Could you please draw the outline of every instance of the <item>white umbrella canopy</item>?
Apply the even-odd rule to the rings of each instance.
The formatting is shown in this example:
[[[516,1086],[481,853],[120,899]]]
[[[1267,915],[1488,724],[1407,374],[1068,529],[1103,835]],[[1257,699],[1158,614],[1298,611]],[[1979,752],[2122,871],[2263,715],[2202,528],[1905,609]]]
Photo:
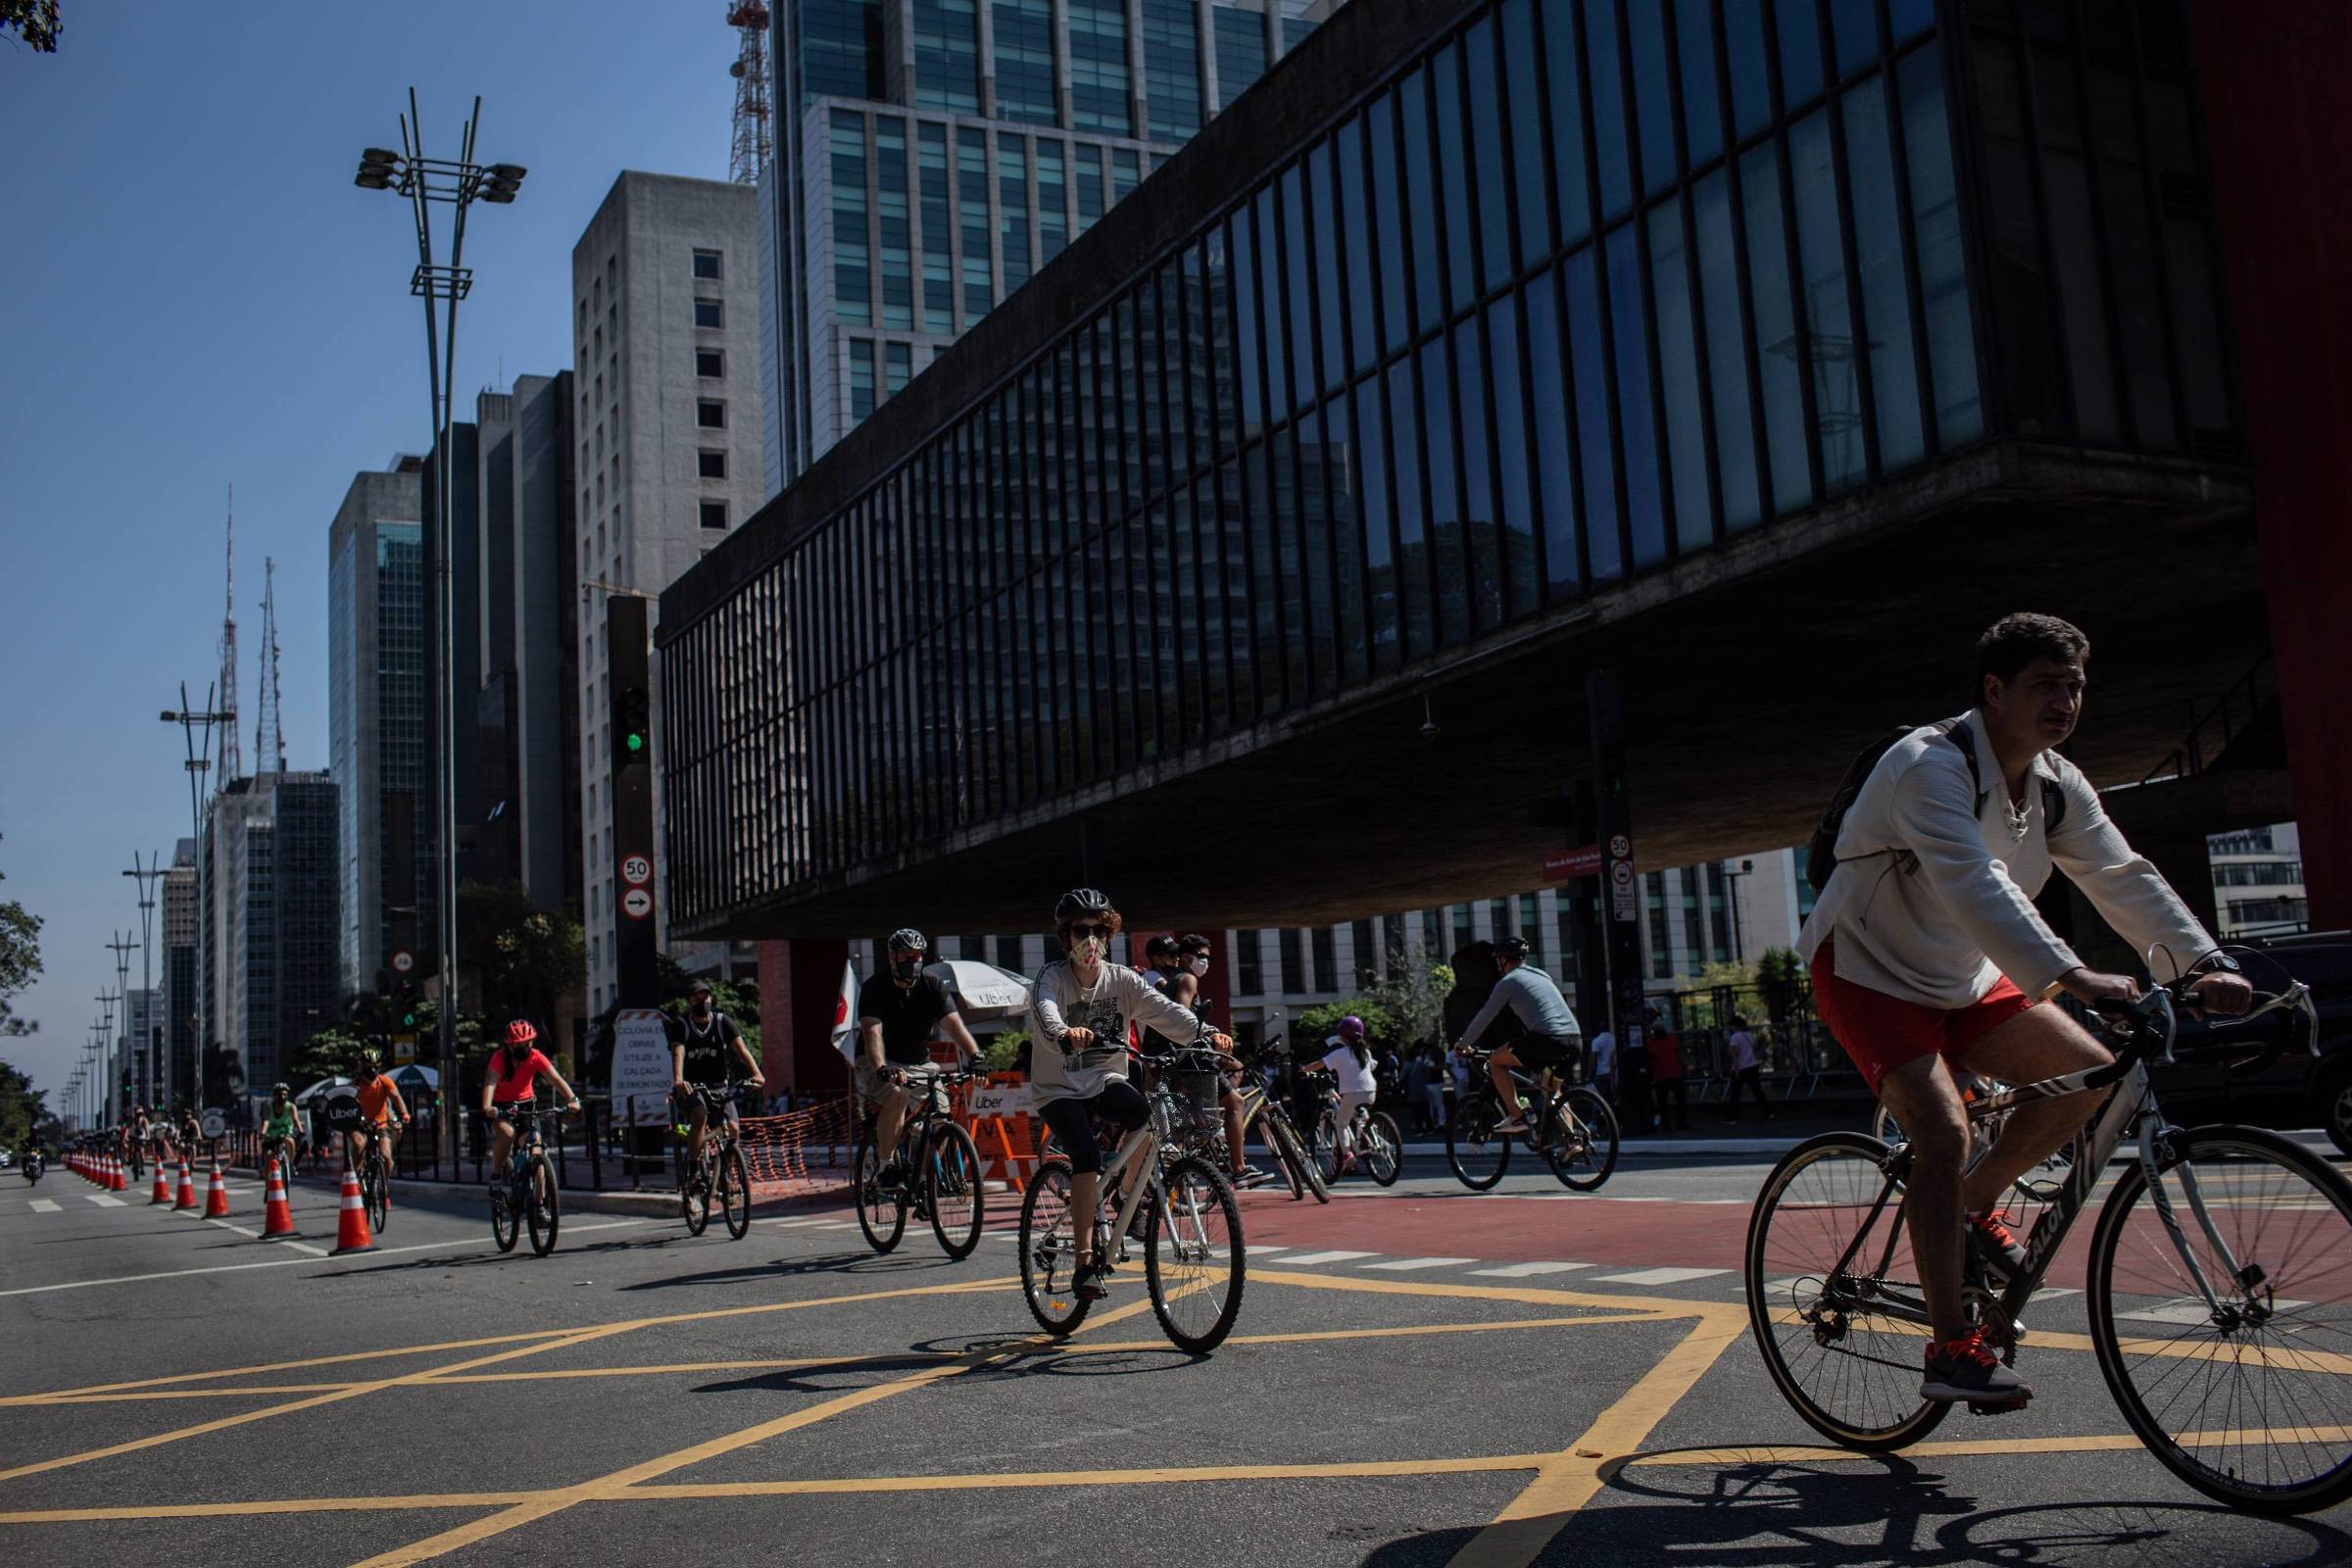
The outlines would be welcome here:
[[[319,1081],[292,1096],[292,1103],[306,1104],[339,1091],[356,1089],[356,1082],[349,1077],[337,1076]]]
[[[936,961],[924,967],[924,973],[939,980],[956,996],[960,1013],[989,1018],[1007,1017],[1026,1010],[1030,1000],[1029,978],[972,958]]]

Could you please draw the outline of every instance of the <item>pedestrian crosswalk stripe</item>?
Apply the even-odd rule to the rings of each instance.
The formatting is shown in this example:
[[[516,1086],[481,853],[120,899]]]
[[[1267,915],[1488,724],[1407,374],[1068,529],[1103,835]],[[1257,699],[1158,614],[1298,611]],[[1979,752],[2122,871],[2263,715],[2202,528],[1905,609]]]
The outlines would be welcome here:
[[[29,1200],[29,1208],[36,1212],[55,1213],[61,1211],[61,1205],[54,1200],[41,1199]]]
[[[82,1197],[92,1203],[99,1206],[124,1206],[124,1200],[106,1195],[86,1194]]]
[[[1457,1257],[1419,1257],[1364,1264],[1368,1270],[1402,1271],[1457,1266],[1477,1261],[1473,1258]]]
[[[1339,1250],[1295,1254],[1284,1259],[1285,1266],[1353,1261],[1380,1255],[1371,1251]]]
[[[1539,1261],[1518,1263],[1470,1271],[1475,1275],[1483,1277],[1495,1277],[1516,1279],[1587,1269],[1595,1265],[1571,1261]]]
[[[1681,1283],[1722,1275],[1732,1271],[1718,1268],[1660,1267],[1641,1271],[1594,1277],[1594,1282],[1649,1286],[1657,1286]]]

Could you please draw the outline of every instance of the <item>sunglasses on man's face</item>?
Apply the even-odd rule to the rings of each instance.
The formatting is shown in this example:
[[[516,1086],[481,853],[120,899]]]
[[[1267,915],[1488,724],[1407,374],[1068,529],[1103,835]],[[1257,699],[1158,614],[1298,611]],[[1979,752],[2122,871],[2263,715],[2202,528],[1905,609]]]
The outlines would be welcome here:
[[[1107,941],[1113,933],[1110,926],[1102,924],[1075,924],[1067,928],[1068,934],[1072,939],[1083,940],[1098,938]]]

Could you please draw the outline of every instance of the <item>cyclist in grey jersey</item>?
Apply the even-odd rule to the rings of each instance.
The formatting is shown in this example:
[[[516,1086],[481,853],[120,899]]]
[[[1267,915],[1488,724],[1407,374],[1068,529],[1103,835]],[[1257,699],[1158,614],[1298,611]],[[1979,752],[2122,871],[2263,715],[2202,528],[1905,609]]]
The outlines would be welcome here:
[[[1524,1131],[1523,1119],[1516,1113],[1517,1095],[1509,1076],[1510,1067],[1523,1064],[1532,1069],[1557,1068],[1574,1059],[1581,1050],[1581,1027],[1559,989],[1546,973],[1526,963],[1530,946],[1520,937],[1505,937],[1494,945],[1501,975],[1489,999],[1465,1028],[1456,1048],[1467,1053],[1507,1006],[1528,1032],[1516,1045],[1497,1048],[1489,1056],[1488,1069],[1508,1119],[1495,1130],[1505,1134]]]
[[[1197,1015],[1150,985],[1134,970],[1105,960],[1108,943],[1123,923],[1105,896],[1095,889],[1076,889],[1063,897],[1055,910],[1056,927],[1067,956],[1042,969],[1032,986],[1032,1088],[1037,1111],[1054,1134],[1072,1167],[1072,1210],[1079,1263],[1074,1289],[1082,1296],[1098,1299],[1104,1292],[1100,1263],[1093,1255],[1093,1227],[1082,1219],[1098,1211],[1102,1156],[1091,1119],[1098,1116],[1131,1132],[1145,1123],[1148,1103],[1130,1079],[1127,1041],[1130,1024],[1141,1024],[1177,1044],[1204,1043],[1229,1052],[1230,1037],[1206,1029]]]

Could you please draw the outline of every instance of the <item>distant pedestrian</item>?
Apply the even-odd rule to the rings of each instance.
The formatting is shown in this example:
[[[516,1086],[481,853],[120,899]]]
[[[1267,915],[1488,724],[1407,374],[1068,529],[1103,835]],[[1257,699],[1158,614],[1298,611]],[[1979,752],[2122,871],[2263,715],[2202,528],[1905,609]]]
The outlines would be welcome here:
[[[1731,1083],[1726,1121],[1736,1124],[1743,1091],[1752,1094],[1762,1119],[1772,1119],[1762,1081],[1762,1067],[1756,1039],[1743,1017],[1735,1014],[1732,1019],[1732,1032],[1729,1037]]]
[[[1604,1026],[1591,1041],[1591,1064],[1592,1085],[1604,1101],[1615,1103],[1617,1089],[1617,1047],[1613,1031]]]
[[[1678,1130],[1689,1130],[1688,1102],[1680,1037],[1665,1027],[1663,1018],[1654,1008],[1646,1013],[1645,1047],[1648,1058],[1653,1096],[1660,1127],[1665,1126],[1667,1102],[1671,1100],[1674,1107],[1673,1126]]]

